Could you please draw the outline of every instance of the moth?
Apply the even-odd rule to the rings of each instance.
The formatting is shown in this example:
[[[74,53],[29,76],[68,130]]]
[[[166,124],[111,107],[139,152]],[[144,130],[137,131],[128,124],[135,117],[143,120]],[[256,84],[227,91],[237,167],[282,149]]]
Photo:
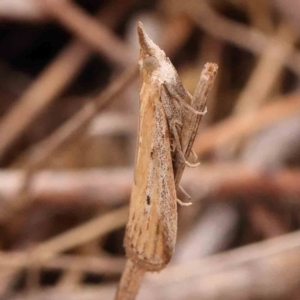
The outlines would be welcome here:
[[[134,180],[130,205],[129,220],[127,224],[124,242],[127,257],[143,270],[148,271],[159,271],[170,261],[175,246],[177,230],[177,202],[181,202],[177,199],[174,169],[174,161],[179,159],[185,164],[192,165],[186,161],[180,138],[181,132],[183,127],[186,109],[195,114],[203,114],[193,109],[189,104],[191,97],[183,86],[174,67],[164,52],[146,34],[141,23],[138,23],[138,34],[140,46],[140,52],[139,65],[142,82],[140,93],[140,108],[139,123]]]

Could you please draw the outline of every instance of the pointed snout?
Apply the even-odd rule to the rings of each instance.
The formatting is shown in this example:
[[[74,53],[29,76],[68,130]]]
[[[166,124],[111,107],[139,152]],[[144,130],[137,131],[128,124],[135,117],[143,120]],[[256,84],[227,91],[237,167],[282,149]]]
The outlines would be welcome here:
[[[144,30],[143,26],[141,22],[138,22],[137,29],[139,40],[140,46],[144,57],[150,55],[150,56],[155,54],[153,50],[153,43],[149,37]]]

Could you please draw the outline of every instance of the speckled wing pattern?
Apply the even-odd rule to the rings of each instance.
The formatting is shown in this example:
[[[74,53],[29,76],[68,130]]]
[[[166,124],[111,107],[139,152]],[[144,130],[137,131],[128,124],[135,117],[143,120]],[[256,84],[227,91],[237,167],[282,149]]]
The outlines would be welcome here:
[[[173,134],[170,128],[171,120],[179,120],[180,106],[168,99],[167,91],[164,83],[179,80],[176,71],[162,50],[151,41],[139,23],[138,31],[141,48],[140,58],[139,62],[142,80],[142,85],[140,93],[140,106],[139,127],[134,182],[131,198],[129,218],[124,241],[127,257],[146,271],[160,271],[170,260],[175,247],[177,228],[177,200],[172,159],[175,155],[172,146]],[[174,128],[179,125],[174,123]]]
[[[176,239],[177,221],[177,213],[176,192],[173,172],[168,125],[162,104],[157,100],[159,91],[152,93],[148,91],[144,94],[142,88],[141,99],[141,107],[139,141],[138,151],[136,160],[135,179],[132,193],[129,220],[126,230],[125,243],[127,256],[144,269],[148,271],[158,271],[164,267],[169,261],[172,255]]]

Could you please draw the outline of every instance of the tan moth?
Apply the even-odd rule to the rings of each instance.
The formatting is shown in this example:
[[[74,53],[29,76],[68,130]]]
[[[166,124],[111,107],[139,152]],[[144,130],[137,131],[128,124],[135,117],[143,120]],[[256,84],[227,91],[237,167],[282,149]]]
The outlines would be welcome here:
[[[177,230],[177,202],[184,204],[176,198],[176,184],[180,178],[185,164],[192,165],[186,161],[185,154],[187,150],[182,147],[181,132],[184,126],[189,126],[188,131],[191,136],[195,137],[199,121],[195,116],[204,114],[190,107],[191,97],[183,86],[174,67],[163,51],[151,40],[145,32],[141,23],[138,23],[138,32],[140,47],[139,65],[142,82],[140,93],[140,109],[134,181],[131,198],[129,217],[124,241],[127,257],[143,270],[148,271],[159,271],[170,261],[175,246]],[[173,173],[176,164],[176,174]]]

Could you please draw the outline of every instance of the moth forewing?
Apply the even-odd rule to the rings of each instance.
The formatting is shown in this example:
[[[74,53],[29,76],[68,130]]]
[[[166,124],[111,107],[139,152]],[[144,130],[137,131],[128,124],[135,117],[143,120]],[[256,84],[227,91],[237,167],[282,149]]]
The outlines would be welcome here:
[[[147,35],[139,23],[138,28],[139,41],[141,49],[139,62],[142,81],[140,96],[140,111],[139,128],[134,181],[130,207],[130,213],[125,236],[126,255],[139,266],[147,271],[159,271],[168,263],[174,250],[177,230],[177,200],[173,164],[178,152],[182,153],[180,136],[182,127],[182,106],[177,98],[185,100],[189,96],[179,79],[175,69],[165,54]]]
[[[138,138],[139,145],[136,159],[135,174],[135,181],[133,187],[130,208],[130,213],[125,236],[125,246],[127,256],[142,268],[148,271],[160,271],[169,261],[173,252],[176,239],[177,219],[176,194],[173,171],[170,144],[170,138],[167,120],[160,98],[160,89],[151,87],[145,82],[142,87],[141,92],[140,118]]]

